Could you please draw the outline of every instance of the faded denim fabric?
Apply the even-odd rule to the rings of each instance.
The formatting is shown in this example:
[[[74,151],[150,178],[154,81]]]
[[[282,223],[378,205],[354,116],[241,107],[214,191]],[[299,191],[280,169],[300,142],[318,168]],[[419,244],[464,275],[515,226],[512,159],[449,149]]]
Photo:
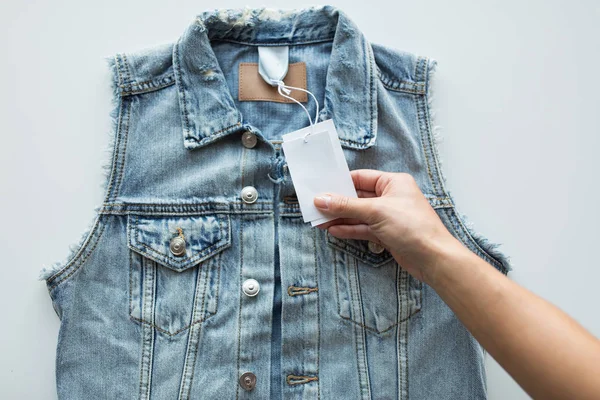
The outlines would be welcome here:
[[[214,10],[199,14],[176,43],[117,55],[110,62],[114,79],[114,130],[103,203],[97,209],[97,217],[67,258],[42,272],[61,323],[56,358],[57,389],[60,399],[486,399],[483,350],[431,288],[408,275],[389,254],[363,241],[338,239],[303,222],[281,147],[281,135],[307,126],[307,116],[296,103],[237,101],[238,64],[258,61],[257,46],[289,45],[290,63],[307,62],[307,87],[323,105],[319,120],[334,119],[350,169],[366,168],[411,173],[450,232],[475,253],[505,274],[510,267],[506,257],[469,227],[455,206],[442,178],[430,112],[433,60],[370,43],[352,21],[338,9],[328,6],[286,11],[266,9]],[[255,187],[258,199],[249,204],[240,197],[243,187]],[[255,387],[248,391],[239,378],[248,371],[256,377]],[[256,280],[260,290],[252,296],[245,291],[248,278]],[[245,131],[256,135],[255,146],[241,140]],[[314,115],[314,101],[305,104]]]

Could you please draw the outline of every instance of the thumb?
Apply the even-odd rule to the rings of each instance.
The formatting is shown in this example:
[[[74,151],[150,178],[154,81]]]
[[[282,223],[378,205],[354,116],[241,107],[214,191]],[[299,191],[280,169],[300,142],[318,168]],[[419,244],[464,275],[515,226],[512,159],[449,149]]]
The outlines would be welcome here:
[[[320,210],[333,216],[345,218],[354,218],[366,221],[370,219],[371,215],[371,206],[370,199],[366,198],[355,198],[327,193],[318,196],[314,198],[314,205]]]

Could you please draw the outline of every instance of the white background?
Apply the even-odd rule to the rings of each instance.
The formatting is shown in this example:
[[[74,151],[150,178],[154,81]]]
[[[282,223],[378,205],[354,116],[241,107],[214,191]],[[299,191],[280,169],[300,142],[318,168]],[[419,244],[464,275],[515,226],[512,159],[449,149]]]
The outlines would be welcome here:
[[[600,337],[600,267],[597,256],[600,221],[598,180],[600,141],[600,67],[600,3],[592,1],[425,1],[368,1],[337,3],[363,31],[370,41],[438,59],[437,120],[443,128],[442,156],[449,187],[461,211],[468,215],[477,229],[493,241],[501,242],[515,264],[511,278],[562,308]],[[250,3],[233,1],[74,1],[3,1],[0,5],[0,94],[2,211],[1,248],[3,259],[1,290],[2,326],[0,333],[0,397],[7,399],[55,399],[54,358],[59,325],[44,284],[35,280],[42,265],[65,258],[69,247],[92,220],[94,207],[102,201],[101,180],[109,129],[110,93],[104,57],[177,40],[195,15],[207,8],[257,6],[288,8],[311,5],[291,2]],[[489,399],[527,399],[526,395],[492,360],[488,360]]]

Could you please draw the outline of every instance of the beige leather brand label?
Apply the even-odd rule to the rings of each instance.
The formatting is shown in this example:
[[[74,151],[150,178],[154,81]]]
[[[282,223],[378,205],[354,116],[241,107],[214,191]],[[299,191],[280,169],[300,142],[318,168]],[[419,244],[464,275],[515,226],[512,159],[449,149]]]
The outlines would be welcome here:
[[[238,79],[239,83],[238,88],[238,101],[268,101],[286,103],[292,103],[294,102],[280,95],[277,88],[269,85],[260,75],[258,71],[258,63],[240,63]],[[284,85],[298,87],[306,90],[306,62],[299,62],[297,63],[289,64],[287,74],[284,79]],[[292,89],[289,96],[300,102],[307,102],[307,93],[297,90]]]

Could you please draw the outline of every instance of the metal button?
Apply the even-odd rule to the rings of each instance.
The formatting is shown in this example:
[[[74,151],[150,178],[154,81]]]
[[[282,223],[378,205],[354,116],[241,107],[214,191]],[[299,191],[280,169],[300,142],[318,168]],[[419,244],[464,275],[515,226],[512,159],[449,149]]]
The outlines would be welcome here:
[[[385,247],[375,242],[371,241],[368,242],[368,247],[370,251],[376,254],[379,254],[385,251]]]
[[[258,282],[254,279],[248,279],[243,282],[242,289],[245,295],[252,297],[257,295],[260,289],[260,286]]]
[[[241,138],[243,146],[247,148],[252,148],[256,146],[257,142],[257,137],[254,133],[247,131],[242,134],[242,138]]]
[[[246,372],[240,376],[239,382],[243,389],[250,391],[255,387],[256,383],[256,377],[253,373],[249,372]]]
[[[185,240],[178,236],[177,237],[173,237],[170,242],[170,250],[174,256],[181,256],[185,254],[186,250],[185,246],[186,246]]]
[[[241,194],[242,200],[246,203],[250,204],[254,203],[257,199],[258,197],[258,193],[256,189],[252,186],[247,186],[242,189]]]

